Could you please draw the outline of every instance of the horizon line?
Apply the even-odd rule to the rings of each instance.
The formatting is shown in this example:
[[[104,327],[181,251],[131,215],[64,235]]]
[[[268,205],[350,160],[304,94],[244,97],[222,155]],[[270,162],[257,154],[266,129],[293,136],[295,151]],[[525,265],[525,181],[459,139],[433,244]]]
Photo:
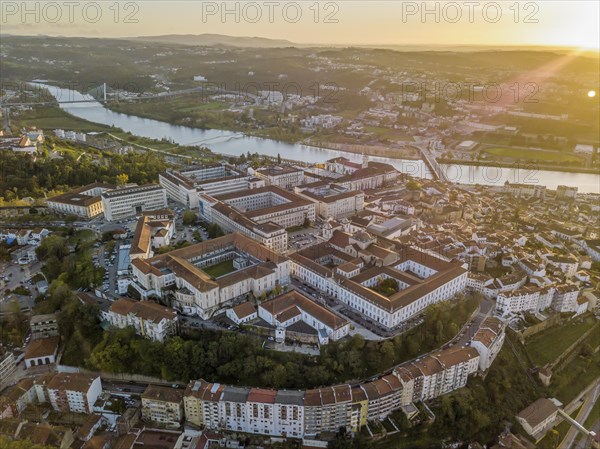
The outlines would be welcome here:
[[[269,41],[284,41],[289,42],[289,46],[310,47],[378,47],[382,48],[391,47],[437,47],[442,48],[453,47],[478,48],[492,48],[501,47],[518,48],[523,47],[547,49],[577,50],[583,52],[596,52],[600,57],[600,47],[587,47],[571,45],[528,43],[500,43],[480,44],[458,43],[351,43],[344,44],[342,43],[308,43],[296,42],[283,38],[275,38],[260,36],[236,35],[216,33],[205,33],[197,34],[187,33],[179,34],[175,33],[148,35],[121,36],[70,35],[41,33],[39,34],[24,34],[6,33],[0,32],[0,36],[23,37],[41,37],[62,38],[69,39],[73,38],[125,40],[151,38],[170,36],[190,37],[211,36],[219,36],[243,39],[263,39]],[[259,47],[247,47],[250,48],[261,48]]]

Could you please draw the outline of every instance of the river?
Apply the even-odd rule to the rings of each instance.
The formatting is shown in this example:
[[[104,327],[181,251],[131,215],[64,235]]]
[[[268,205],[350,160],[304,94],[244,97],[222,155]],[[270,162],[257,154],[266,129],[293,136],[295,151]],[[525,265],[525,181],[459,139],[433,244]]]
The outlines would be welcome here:
[[[249,152],[290,159],[312,163],[319,163],[336,157],[343,156],[354,161],[361,161],[362,155],[298,144],[291,144],[274,140],[249,136],[237,132],[211,129],[207,130],[175,125],[155,120],[115,112],[108,109],[91,97],[73,90],[60,88],[41,83],[35,83],[41,87],[47,88],[59,103],[61,108],[72,115],[92,122],[117,127],[132,134],[153,139],[166,138],[180,145],[205,146],[217,153],[228,155],[239,155]],[[539,184],[554,189],[559,185],[577,186],[580,193],[600,193],[600,175],[539,170],[460,165],[442,165],[450,181],[465,184],[476,184],[501,186],[504,182]],[[425,162],[418,160],[408,160],[370,156],[370,160],[389,163],[402,172],[421,178],[431,178],[431,173]]]

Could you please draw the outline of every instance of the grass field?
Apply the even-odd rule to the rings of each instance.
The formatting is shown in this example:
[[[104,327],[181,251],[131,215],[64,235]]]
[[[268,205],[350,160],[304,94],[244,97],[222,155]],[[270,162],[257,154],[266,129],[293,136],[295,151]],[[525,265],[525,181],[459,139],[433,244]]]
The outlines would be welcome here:
[[[494,147],[492,148],[483,148],[483,152],[496,158],[509,158],[521,160],[527,160],[545,162],[582,162],[583,158],[573,154],[569,153],[555,151],[529,150],[514,148]]]
[[[11,116],[11,121],[20,126],[30,127],[34,127],[45,129],[67,129],[77,131],[93,132],[109,131],[113,128],[103,125],[94,123],[72,116],[61,109],[57,107],[38,107],[31,111],[24,112],[17,115]]]
[[[217,278],[221,276],[225,275],[234,271],[233,263],[233,259],[231,259],[202,269],[210,276]]]
[[[594,325],[595,321],[593,318],[588,318],[581,323],[569,323],[548,329],[536,335],[529,340],[526,345],[527,352],[531,358],[538,366],[542,366],[553,361],[564,351],[588,330]]]
[[[580,356],[575,359],[558,374],[554,375],[551,386],[551,394],[556,397],[562,402],[566,404],[573,399],[599,375],[600,371],[600,354],[596,354],[590,358],[585,358]]]

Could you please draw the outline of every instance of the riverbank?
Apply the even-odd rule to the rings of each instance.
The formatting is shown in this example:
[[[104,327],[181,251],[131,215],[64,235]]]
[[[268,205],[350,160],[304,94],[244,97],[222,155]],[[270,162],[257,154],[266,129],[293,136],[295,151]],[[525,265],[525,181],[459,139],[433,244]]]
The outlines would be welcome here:
[[[533,163],[533,162],[528,163],[512,162],[513,163],[489,160],[481,161],[475,161],[458,159],[442,158],[438,158],[437,162],[442,165],[456,165],[480,167],[489,167],[506,168],[533,171],[550,171],[570,173],[581,174],[600,174],[600,169],[598,168],[571,167]]]
[[[163,111],[146,111],[131,107],[128,103],[120,104],[105,104],[106,108],[115,112],[152,120],[158,120],[174,126],[183,126],[204,131],[216,130],[240,133],[250,137],[263,138],[293,145],[306,145],[321,149],[340,151],[355,154],[365,154],[369,156],[411,160],[421,160],[418,150],[408,147],[393,147],[381,144],[362,144],[338,142],[331,142],[322,140],[319,135],[313,135],[308,137],[304,134],[296,132],[292,133],[281,127],[274,127],[253,129],[246,126],[236,126],[233,122],[227,121],[209,120],[205,126],[198,126],[183,119],[171,119],[170,114]]]
[[[409,160],[422,160],[419,151],[411,147],[405,147],[403,148],[378,145],[351,144],[331,142],[323,143],[319,141],[314,141],[310,138],[309,138],[297,143],[305,144],[319,148],[340,151],[347,153],[358,154],[365,154],[370,156]]]
[[[321,164],[328,160],[339,157],[345,157],[354,162],[360,162],[361,154],[301,144],[290,144],[283,141],[256,137],[266,131],[257,129],[252,136],[241,133],[216,129],[202,130],[186,126],[176,126],[163,122],[115,112],[92,100],[85,108],[72,103],[60,105],[62,110],[77,117],[91,122],[121,129],[126,133],[160,141],[167,148],[150,144],[146,145],[162,150],[179,144],[193,149],[193,154],[198,154],[197,148],[202,146],[222,155],[240,156],[249,152],[277,158],[300,160],[305,163]],[[512,183],[532,183],[544,185],[551,189],[556,189],[558,185],[577,186],[580,193],[600,193],[600,176],[596,172],[563,174],[557,171],[550,171],[513,168],[510,164],[503,171],[490,167],[488,171],[484,165],[470,166],[458,161],[451,161],[459,165],[446,165],[449,169],[449,181],[461,184],[503,185],[506,180]],[[399,159],[399,152],[393,152],[394,158],[389,157],[373,156],[374,160],[390,164],[401,172],[417,177],[431,179],[431,173],[425,162],[418,160]],[[59,88],[57,98],[71,98],[89,101],[87,97],[73,91],[62,92]],[[337,147],[345,150],[364,151],[363,147]],[[304,142],[309,136],[302,136]],[[324,142],[323,146],[330,146]],[[394,151],[388,147],[387,151]],[[396,144],[401,147],[401,143]]]

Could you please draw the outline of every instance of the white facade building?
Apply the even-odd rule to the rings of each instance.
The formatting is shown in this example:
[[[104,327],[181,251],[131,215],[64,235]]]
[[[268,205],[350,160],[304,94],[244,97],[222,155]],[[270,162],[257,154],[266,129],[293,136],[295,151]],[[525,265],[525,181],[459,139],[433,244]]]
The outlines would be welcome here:
[[[249,169],[249,172],[258,178],[264,180],[267,186],[276,186],[285,189],[291,189],[303,183],[304,179],[304,170],[291,166],[271,166],[258,169],[257,170]]]
[[[321,344],[327,344],[329,340],[334,341],[338,340],[348,335],[350,328],[350,322],[316,303],[297,291],[293,290],[289,292],[258,305],[258,316],[271,325],[285,328],[299,321],[302,321],[319,332],[319,340]]]
[[[176,311],[167,307],[148,301],[138,301],[127,298],[120,298],[112,303],[108,311],[102,313],[103,318],[111,325],[120,328],[131,327],[135,328],[137,334],[149,339],[156,341],[163,341],[168,337],[176,335],[178,330],[178,320]]]
[[[252,176],[245,175],[241,172],[223,164],[206,164],[206,165],[186,167],[179,170],[169,170],[159,175],[159,183],[166,189],[168,198],[186,206],[191,209],[197,209],[199,194],[218,195],[265,186],[264,181]]]
[[[547,309],[552,303],[554,296],[555,289],[552,287],[545,287],[541,288],[530,286],[526,286],[515,290],[502,292],[497,295],[496,302],[496,312],[502,316],[506,316],[522,312],[538,312]]]
[[[45,201],[48,208],[53,211],[60,214],[71,214],[86,218],[92,218],[103,213],[103,204],[101,198],[101,194],[115,189],[114,185],[94,183],[87,185],[64,194],[53,197]]]
[[[151,295],[162,297],[168,294],[174,294],[174,307],[186,314],[197,315],[205,319],[237,298],[252,292],[256,296],[260,296],[263,292],[272,290],[278,285],[284,285],[289,282],[290,264],[289,260],[257,242],[239,233],[233,233],[225,236],[176,250],[148,259],[136,259],[132,261],[132,285],[145,298]],[[207,273],[214,266],[219,264],[230,264],[230,272],[214,277]]]
[[[76,413],[92,413],[93,409],[93,405],[102,392],[102,384],[99,376],[79,373],[56,373],[46,386],[47,396],[52,406],[56,411]]]
[[[475,348],[479,354],[479,370],[483,372],[489,368],[501,349],[505,338],[505,323],[500,319],[493,317],[487,317],[481,324],[479,328],[471,340],[471,347]]]
[[[431,305],[451,298],[464,290],[467,284],[467,265],[459,261],[447,261],[438,256],[424,252],[416,248],[382,240],[392,247],[382,248],[369,234],[362,232],[351,235],[334,230],[333,236],[328,243],[317,245],[291,255],[293,275],[318,289],[333,295],[366,317],[388,328],[393,328],[401,324]],[[398,283],[398,291],[388,297],[377,292],[374,288],[383,278],[392,278]],[[374,263],[379,266],[365,269],[358,274],[357,270],[365,263]],[[335,265],[328,269],[326,265]]]
[[[146,185],[120,188],[120,189],[104,192],[101,196],[104,213],[106,220],[113,221],[131,217],[138,215],[145,211],[149,211],[167,208],[167,201],[166,190],[159,185],[153,184]]]

